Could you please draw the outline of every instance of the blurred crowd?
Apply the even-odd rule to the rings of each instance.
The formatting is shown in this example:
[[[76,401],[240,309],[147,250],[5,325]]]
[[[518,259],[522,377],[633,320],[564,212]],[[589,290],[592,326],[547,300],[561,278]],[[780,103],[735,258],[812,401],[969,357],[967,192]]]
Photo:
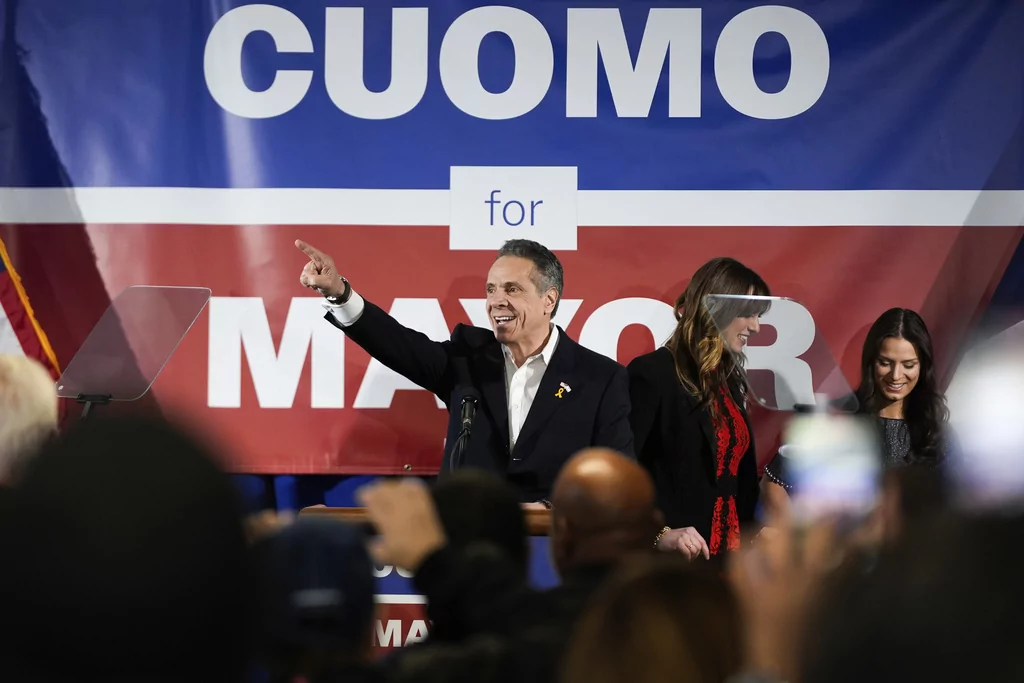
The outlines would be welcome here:
[[[740,546],[720,563],[658,548],[665,522],[649,472],[635,460],[606,449],[587,449],[571,458],[558,475],[551,497],[550,553],[561,583],[542,591],[530,585],[528,529],[519,495],[504,482],[488,473],[464,469],[431,486],[412,478],[377,481],[358,492],[368,520],[358,524],[321,516],[247,515],[215,448],[194,433],[158,418],[90,418],[57,435],[57,400],[47,371],[25,358],[0,356],[0,682],[228,682],[307,683],[358,681],[633,683],[997,681],[1024,680],[1024,663],[1011,645],[1020,638],[1024,523],[1018,488],[993,486],[1024,471],[1023,442],[991,438],[998,424],[960,432],[975,465],[954,470],[910,466],[884,470],[877,503],[866,514],[805,517],[789,504],[767,505],[757,523],[742,529]],[[380,656],[373,651],[375,564],[406,568],[425,601],[431,629],[425,640]],[[979,366],[975,387],[991,400],[993,368],[1017,378],[1020,357],[1002,355]],[[1020,409],[1021,381],[997,399]]]

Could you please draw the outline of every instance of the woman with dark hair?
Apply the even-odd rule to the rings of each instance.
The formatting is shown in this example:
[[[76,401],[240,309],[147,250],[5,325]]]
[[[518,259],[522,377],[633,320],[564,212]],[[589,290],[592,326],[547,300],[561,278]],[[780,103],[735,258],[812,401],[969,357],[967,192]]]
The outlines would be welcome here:
[[[945,428],[949,416],[944,395],[938,388],[935,373],[931,338],[923,319],[913,310],[894,308],[882,314],[869,331],[862,354],[860,386],[856,392],[861,412],[878,415],[884,425],[886,464],[899,465],[910,462],[933,465],[943,460],[946,449]]]
[[[690,559],[719,557],[740,546],[740,524],[752,520],[759,492],[753,435],[745,409],[746,388],[742,371],[743,351],[749,336],[759,331],[759,319],[768,307],[767,300],[747,298],[743,295],[769,296],[768,286],[755,272],[732,258],[716,258],[700,267],[676,303],[677,328],[664,346],[629,363],[632,426],[636,456],[653,476],[659,505],[668,524],[654,541],[656,548],[668,552],[680,552]],[[732,295],[717,299],[709,306],[708,295]]]
[[[948,411],[943,393],[939,390],[935,373],[931,337],[921,316],[910,309],[894,308],[882,314],[870,328],[862,350],[860,383],[856,393],[859,405],[858,412],[876,416],[883,443],[882,455],[886,469],[910,464],[934,466],[944,461],[949,445],[947,429]],[[778,454],[765,468],[765,496],[774,505],[784,504],[785,497],[779,497],[791,488],[783,470],[783,459]]]

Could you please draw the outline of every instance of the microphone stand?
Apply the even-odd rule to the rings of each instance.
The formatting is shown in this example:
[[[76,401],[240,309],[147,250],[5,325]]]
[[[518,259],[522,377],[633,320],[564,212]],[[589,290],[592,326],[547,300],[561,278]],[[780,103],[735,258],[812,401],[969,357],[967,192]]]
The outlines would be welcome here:
[[[471,435],[472,422],[475,417],[478,400],[476,396],[467,396],[463,398],[461,414],[461,429],[459,434],[453,447],[451,459],[449,462],[449,472],[453,472],[461,466],[465,450]]]
[[[470,437],[470,428],[467,426],[460,431],[453,448],[452,455],[449,465],[449,471],[453,472],[461,467],[463,457],[465,449]]]

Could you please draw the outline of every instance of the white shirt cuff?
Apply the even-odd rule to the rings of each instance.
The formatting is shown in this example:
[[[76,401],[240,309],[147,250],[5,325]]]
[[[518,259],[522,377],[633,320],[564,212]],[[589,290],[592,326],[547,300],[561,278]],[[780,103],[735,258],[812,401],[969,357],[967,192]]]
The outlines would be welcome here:
[[[351,325],[358,321],[362,314],[365,308],[365,302],[363,298],[353,290],[347,302],[340,305],[324,304],[323,308],[329,312],[342,327],[346,327]]]

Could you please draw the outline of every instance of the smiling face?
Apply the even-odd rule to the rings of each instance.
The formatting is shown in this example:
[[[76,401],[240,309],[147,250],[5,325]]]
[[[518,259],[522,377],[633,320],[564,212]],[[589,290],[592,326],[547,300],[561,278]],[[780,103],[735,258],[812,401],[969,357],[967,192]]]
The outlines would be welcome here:
[[[903,401],[916,386],[920,373],[920,363],[917,352],[912,343],[902,338],[889,337],[883,340],[874,367],[876,383],[882,395],[890,402]]]
[[[750,315],[752,316],[737,317],[727,326],[723,333],[724,340],[727,347],[735,354],[742,354],[750,336],[758,333],[760,329],[760,315]]]
[[[539,338],[543,340],[547,335],[551,314],[557,301],[557,291],[553,288],[540,292],[534,282],[535,268],[533,262],[528,259],[514,256],[502,256],[495,261],[488,274],[486,287],[487,297],[487,310],[497,341],[507,345],[520,343]]]

